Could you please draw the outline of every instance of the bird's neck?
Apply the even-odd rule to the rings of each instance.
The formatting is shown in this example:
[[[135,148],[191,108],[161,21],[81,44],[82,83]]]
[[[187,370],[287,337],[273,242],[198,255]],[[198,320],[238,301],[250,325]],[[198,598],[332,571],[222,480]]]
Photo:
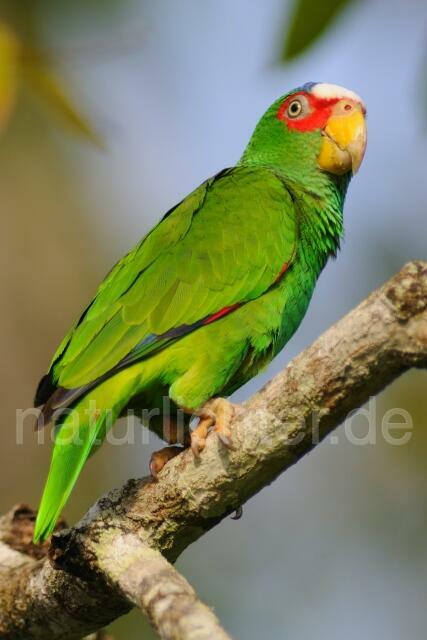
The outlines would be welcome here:
[[[308,184],[303,184],[288,178],[284,177],[285,184],[294,202],[298,217],[299,235],[299,258],[319,274],[329,257],[335,257],[340,247],[340,242],[343,236],[343,209],[346,192],[350,178],[347,176],[329,177],[321,184],[317,184],[312,187]]]
[[[275,173],[282,181],[293,199],[299,222],[299,250],[302,262],[309,262],[313,272],[320,273],[329,257],[335,257],[340,247],[340,241],[343,236],[343,207],[347,190],[351,177],[350,173],[338,176],[321,171],[313,160],[313,145],[320,147],[321,137],[312,133],[304,140],[305,144],[291,138],[288,145],[259,144],[258,138],[263,135],[261,123],[257,129],[238,164],[267,169]],[[291,143],[299,142],[299,146],[295,150]]]

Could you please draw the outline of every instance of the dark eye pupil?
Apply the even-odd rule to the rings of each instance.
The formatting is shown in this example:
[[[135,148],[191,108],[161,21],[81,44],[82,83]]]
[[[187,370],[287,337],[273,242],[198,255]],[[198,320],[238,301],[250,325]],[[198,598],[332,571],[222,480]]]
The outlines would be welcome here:
[[[301,110],[301,106],[299,102],[295,101],[296,102],[292,102],[289,108],[289,111],[291,115],[295,115],[294,116],[299,114]]]

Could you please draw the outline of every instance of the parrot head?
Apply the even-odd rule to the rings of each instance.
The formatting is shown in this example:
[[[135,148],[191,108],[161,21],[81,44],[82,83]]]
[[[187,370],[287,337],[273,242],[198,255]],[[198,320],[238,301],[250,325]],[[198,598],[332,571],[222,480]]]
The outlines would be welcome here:
[[[259,122],[241,160],[242,163],[267,164],[276,168],[294,180],[314,179],[318,181],[325,179],[333,179],[337,176],[345,176],[349,179],[359,168],[364,156],[367,138],[366,123],[366,109],[361,98],[351,91],[337,85],[311,82],[290,92],[275,102],[264,115]]]

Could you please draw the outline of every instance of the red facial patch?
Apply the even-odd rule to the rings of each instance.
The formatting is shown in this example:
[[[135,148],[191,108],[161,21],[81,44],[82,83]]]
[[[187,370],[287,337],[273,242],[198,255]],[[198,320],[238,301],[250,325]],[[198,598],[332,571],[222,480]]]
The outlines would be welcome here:
[[[288,97],[282,104],[279,109],[277,114],[277,118],[285,122],[288,128],[292,130],[297,130],[303,132],[311,131],[324,128],[331,114],[333,107],[340,100],[337,98],[332,99],[318,98],[307,92],[302,91]],[[288,116],[287,110],[291,102],[299,96],[304,96],[308,103],[308,112],[303,116],[293,118]]]

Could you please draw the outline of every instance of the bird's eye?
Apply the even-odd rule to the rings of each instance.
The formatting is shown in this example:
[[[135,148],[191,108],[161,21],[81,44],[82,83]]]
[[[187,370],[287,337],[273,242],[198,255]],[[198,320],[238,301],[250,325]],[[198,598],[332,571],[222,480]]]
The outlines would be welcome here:
[[[287,109],[287,113],[288,117],[292,118],[296,118],[302,113],[303,107],[302,102],[298,99],[296,99],[291,102],[290,103]]]

